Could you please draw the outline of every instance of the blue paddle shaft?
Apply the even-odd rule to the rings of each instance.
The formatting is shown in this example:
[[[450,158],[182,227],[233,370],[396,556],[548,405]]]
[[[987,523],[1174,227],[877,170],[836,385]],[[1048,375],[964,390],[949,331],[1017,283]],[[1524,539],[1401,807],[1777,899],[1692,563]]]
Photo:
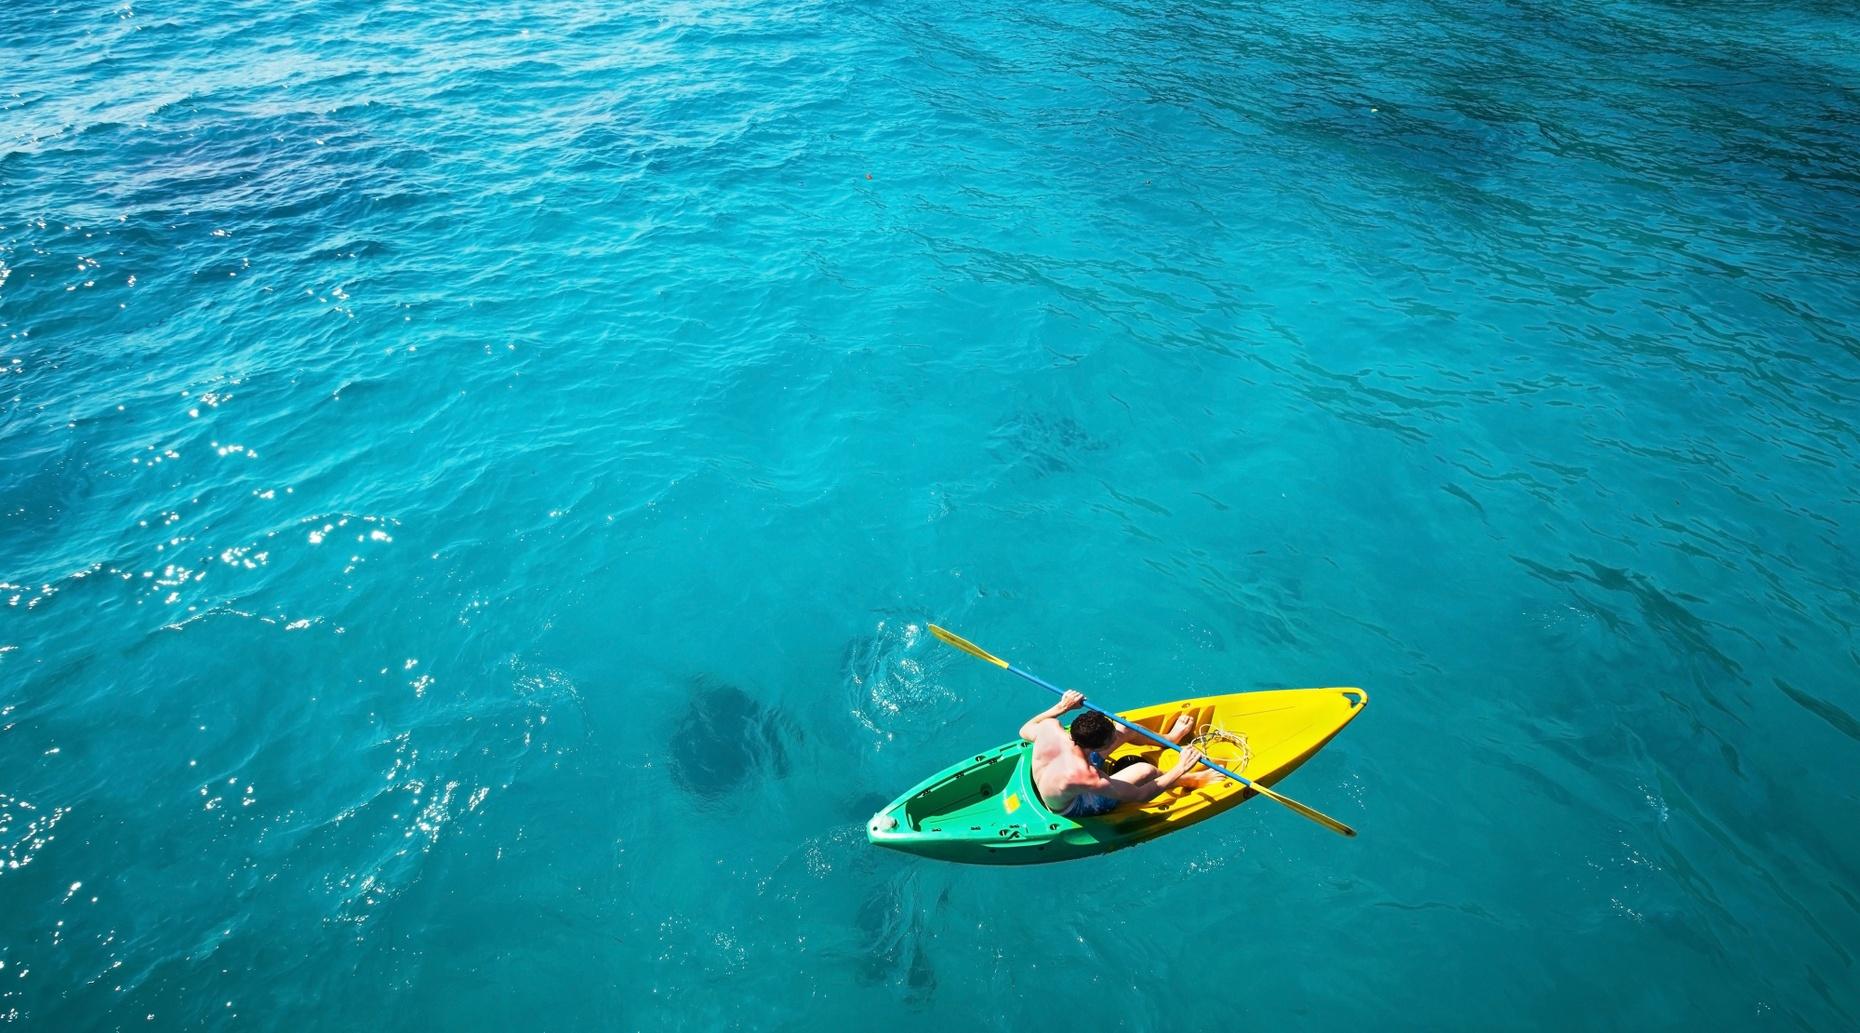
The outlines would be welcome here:
[[[1082,705],[1087,709],[1100,714],[1126,728],[1136,732],[1169,749],[1181,750],[1180,745],[1092,704],[1087,701]],[[1006,670],[1064,697],[1064,690],[1037,676],[1009,664]],[[1257,788],[1252,781],[1213,762],[1204,756],[1199,762],[1211,769],[1250,788]]]

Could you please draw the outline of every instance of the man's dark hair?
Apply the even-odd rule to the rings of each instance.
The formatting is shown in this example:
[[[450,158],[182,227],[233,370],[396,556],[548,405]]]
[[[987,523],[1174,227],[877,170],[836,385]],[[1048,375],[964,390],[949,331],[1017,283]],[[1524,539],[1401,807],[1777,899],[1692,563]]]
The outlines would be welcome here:
[[[1110,720],[1103,715],[1096,712],[1088,711],[1077,718],[1070,727],[1070,733],[1074,742],[1081,747],[1088,749],[1102,748],[1112,740],[1114,728]]]

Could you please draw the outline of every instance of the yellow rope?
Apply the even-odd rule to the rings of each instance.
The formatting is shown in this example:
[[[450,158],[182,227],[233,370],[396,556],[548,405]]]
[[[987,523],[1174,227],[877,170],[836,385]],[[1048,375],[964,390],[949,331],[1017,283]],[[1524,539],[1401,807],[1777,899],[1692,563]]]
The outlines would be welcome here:
[[[1238,774],[1243,774],[1251,756],[1250,747],[1244,734],[1233,732],[1215,724],[1203,724],[1198,728],[1196,737],[1190,741],[1189,745],[1200,750],[1209,759]]]

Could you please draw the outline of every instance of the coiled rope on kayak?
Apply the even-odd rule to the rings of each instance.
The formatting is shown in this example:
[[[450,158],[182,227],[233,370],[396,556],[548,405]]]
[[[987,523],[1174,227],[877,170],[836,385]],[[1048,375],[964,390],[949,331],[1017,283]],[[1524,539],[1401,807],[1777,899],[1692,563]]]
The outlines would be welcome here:
[[[1197,734],[1187,745],[1200,750],[1207,758],[1236,773],[1243,774],[1251,756],[1250,747],[1245,734],[1232,731],[1218,724],[1205,723],[1197,729]]]

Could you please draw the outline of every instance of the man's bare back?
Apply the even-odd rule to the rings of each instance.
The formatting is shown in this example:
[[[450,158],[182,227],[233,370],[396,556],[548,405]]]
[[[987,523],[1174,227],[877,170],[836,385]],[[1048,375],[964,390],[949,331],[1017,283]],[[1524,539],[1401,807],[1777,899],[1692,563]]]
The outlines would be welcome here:
[[[1127,764],[1107,776],[1092,762],[1094,753],[1100,759],[1136,736],[1093,710],[1075,720],[1070,730],[1060,724],[1057,717],[1084,704],[1083,694],[1068,690],[1058,704],[1029,720],[1021,729],[1021,736],[1032,743],[1032,778],[1048,808],[1065,817],[1101,816],[1124,802],[1144,802],[1178,784],[1202,785],[1219,776],[1212,772],[1193,772],[1201,752],[1191,747],[1182,750],[1178,762],[1166,773],[1146,761]],[[1165,737],[1179,744],[1192,728],[1192,720],[1184,714]]]

